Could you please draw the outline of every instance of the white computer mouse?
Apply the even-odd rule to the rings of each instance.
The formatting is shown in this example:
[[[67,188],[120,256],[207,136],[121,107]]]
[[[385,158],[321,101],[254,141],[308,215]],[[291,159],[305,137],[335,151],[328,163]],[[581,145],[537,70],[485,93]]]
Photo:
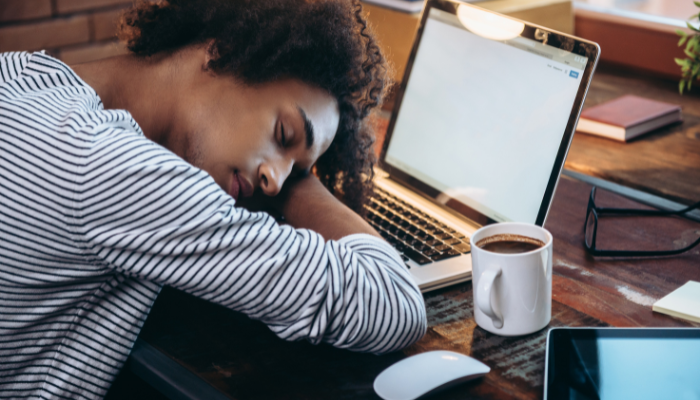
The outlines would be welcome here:
[[[380,373],[374,381],[374,390],[382,398],[386,400],[411,400],[430,393],[445,389],[454,385],[484,376],[490,371],[490,367],[468,356],[449,351],[431,351],[412,356],[397,362]]]

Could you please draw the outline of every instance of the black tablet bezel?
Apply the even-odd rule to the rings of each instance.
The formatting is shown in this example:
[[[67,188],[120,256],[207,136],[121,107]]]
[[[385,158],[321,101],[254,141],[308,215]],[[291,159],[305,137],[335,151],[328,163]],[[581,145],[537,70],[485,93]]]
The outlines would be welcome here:
[[[554,163],[535,223],[540,226],[544,225],[559,178],[575,129],[596,66],[599,58],[600,48],[596,43],[513,18],[505,17],[525,24],[525,29],[520,36],[526,38],[535,40],[535,31],[540,37],[545,35],[548,39],[547,44],[558,43],[555,47],[588,57],[588,61],[582,76],[582,82],[577,93]],[[435,202],[439,195],[443,199],[449,199],[444,204],[473,221],[481,225],[485,225],[496,221],[472,208],[419,180],[398,168],[389,165],[385,160],[386,154],[395,125],[398,114],[422,35],[431,7],[456,15],[457,6],[477,7],[454,0],[428,0],[424,7],[416,35],[401,84],[397,90],[394,107],[384,141],[379,161],[379,165],[392,179],[416,190]],[[531,221],[516,221],[520,222],[533,222]]]
[[[589,338],[593,336],[597,337],[610,338],[690,338],[700,341],[700,329],[696,328],[619,328],[611,327],[597,328],[587,327],[579,328],[564,327],[550,329],[547,336],[545,358],[544,387],[544,400],[548,400],[548,395],[550,387],[554,384],[551,380],[550,364],[555,352],[553,348],[554,342],[553,336],[568,335],[578,338]]]

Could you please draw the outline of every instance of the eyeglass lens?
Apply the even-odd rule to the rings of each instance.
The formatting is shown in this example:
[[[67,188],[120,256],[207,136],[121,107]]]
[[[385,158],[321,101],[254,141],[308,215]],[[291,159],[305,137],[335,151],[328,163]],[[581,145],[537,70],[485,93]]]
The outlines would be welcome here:
[[[588,248],[594,248],[594,239],[596,230],[596,226],[595,213],[593,208],[590,208],[588,211],[585,228],[584,232],[585,234],[585,243]]]

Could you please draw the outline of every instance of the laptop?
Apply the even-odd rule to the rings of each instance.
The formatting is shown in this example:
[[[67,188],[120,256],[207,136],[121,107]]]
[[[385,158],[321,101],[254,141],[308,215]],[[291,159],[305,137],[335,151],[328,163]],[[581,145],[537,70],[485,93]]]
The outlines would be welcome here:
[[[600,52],[599,46],[595,43],[452,0],[428,0],[424,7],[420,24],[393,109],[375,178],[375,192],[367,206],[366,219],[401,255],[420,289],[425,292],[471,279],[470,235],[483,225],[497,222],[514,221],[544,225],[577,122]]]

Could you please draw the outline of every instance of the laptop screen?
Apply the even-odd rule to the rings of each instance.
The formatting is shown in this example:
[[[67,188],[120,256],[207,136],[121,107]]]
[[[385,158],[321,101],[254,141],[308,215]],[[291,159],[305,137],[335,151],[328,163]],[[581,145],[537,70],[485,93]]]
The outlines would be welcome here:
[[[429,7],[418,46],[395,120],[383,162],[441,193],[437,201],[456,200],[494,221],[536,222],[579,89],[588,58],[546,44],[546,39],[539,41],[518,35],[525,25],[508,19],[504,28],[489,32],[489,16],[506,19],[472,7],[460,6],[455,14]],[[508,30],[515,28],[515,35],[508,35]]]

